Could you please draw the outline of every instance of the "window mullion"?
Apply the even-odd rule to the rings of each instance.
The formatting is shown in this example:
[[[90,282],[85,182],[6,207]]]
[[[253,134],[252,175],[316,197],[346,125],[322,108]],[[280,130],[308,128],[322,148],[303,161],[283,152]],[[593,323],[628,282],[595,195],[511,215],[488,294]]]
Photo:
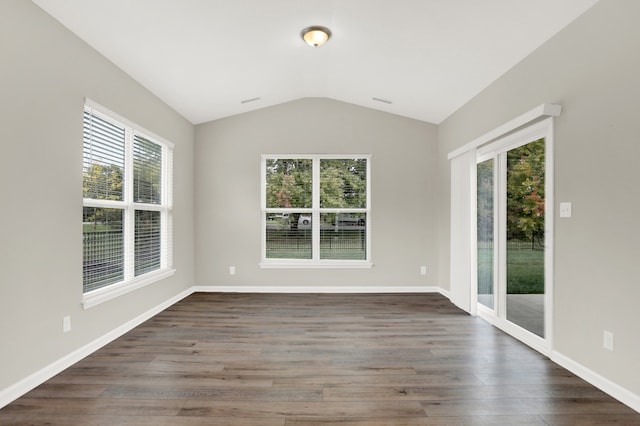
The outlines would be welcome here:
[[[317,262],[320,258],[320,180],[320,159],[316,156],[312,161],[312,237],[312,259]]]
[[[365,255],[367,260],[371,261],[371,226],[372,222],[371,205],[371,181],[372,183],[371,174],[371,158],[369,157],[366,162],[366,204],[365,202],[366,210],[366,228],[365,230],[366,234],[365,238],[366,244],[366,251]]]
[[[133,134],[131,130],[127,129],[125,135],[125,162],[124,185],[124,202],[125,206],[124,219],[124,277],[125,281],[133,279],[135,275],[135,210],[133,204]]]
[[[161,213],[161,231],[160,235],[161,241],[160,268],[162,269],[169,268],[172,263],[172,260],[170,256],[171,251],[169,245],[170,240],[169,235],[172,231],[172,224],[170,212],[167,210],[163,210]]]
[[[163,207],[161,215],[161,268],[168,268],[173,265],[172,252],[172,247],[171,247],[173,227],[172,216],[173,196],[171,182],[173,178],[172,161],[172,155],[171,150],[167,147],[163,145],[162,152],[162,160],[161,173],[163,178],[161,186],[161,203]]]

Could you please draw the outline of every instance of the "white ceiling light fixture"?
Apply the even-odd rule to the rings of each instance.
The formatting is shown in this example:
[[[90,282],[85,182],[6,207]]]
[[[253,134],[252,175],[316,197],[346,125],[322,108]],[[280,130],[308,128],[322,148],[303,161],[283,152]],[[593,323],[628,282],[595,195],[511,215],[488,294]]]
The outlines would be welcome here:
[[[315,47],[319,47],[323,45],[328,41],[332,34],[330,30],[323,26],[311,26],[306,28],[301,31],[301,36],[306,43],[310,46]]]

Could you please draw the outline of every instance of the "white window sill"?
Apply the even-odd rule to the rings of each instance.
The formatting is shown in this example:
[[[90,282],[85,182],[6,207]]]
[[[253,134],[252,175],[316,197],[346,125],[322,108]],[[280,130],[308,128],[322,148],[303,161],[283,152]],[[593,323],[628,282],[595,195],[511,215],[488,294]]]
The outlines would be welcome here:
[[[302,260],[304,261],[286,260],[265,260],[260,263],[260,268],[265,269],[369,269],[373,267],[373,263],[366,261],[339,261],[335,260],[315,261]]]
[[[114,284],[88,292],[83,295],[83,308],[86,309],[90,308],[130,292],[171,276],[175,273],[175,269],[162,269],[147,273],[143,275],[136,277],[132,280]]]

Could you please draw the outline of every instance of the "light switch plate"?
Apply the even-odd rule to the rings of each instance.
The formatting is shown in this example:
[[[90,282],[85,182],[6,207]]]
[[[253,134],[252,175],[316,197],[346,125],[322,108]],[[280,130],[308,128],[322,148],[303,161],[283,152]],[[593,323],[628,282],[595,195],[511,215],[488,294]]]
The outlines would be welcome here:
[[[570,202],[561,202],[560,205],[560,217],[563,218],[568,218],[572,217],[572,203]]]
[[[609,351],[613,351],[614,349],[614,337],[613,333],[605,330],[603,334],[603,347]]]
[[[71,331],[71,320],[70,316],[65,316],[63,319],[63,332],[66,333]]]

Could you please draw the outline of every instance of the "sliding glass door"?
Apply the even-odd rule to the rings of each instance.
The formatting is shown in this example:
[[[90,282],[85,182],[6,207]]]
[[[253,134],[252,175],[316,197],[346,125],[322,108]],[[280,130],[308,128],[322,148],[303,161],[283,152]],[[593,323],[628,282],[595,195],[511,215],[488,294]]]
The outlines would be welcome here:
[[[507,320],[544,339],[544,314],[545,272],[544,257],[545,203],[545,139],[540,139],[506,152],[506,184],[504,190],[506,205],[506,211],[503,219],[505,228],[506,246],[506,316]]]
[[[494,244],[495,234],[494,230],[495,226],[494,203],[494,180],[495,162],[494,157],[477,164],[477,302],[492,310],[495,310],[495,300],[494,296],[495,292],[495,265]]]
[[[550,300],[547,296],[549,271],[552,259],[545,243],[545,237],[550,228],[546,215],[549,159],[546,132],[528,132],[521,135],[515,135],[478,150],[476,170],[476,241],[477,301],[479,314],[490,318],[495,323],[526,337],[546,339],[547,333],[545,325],[549,320],[548,313]]]

